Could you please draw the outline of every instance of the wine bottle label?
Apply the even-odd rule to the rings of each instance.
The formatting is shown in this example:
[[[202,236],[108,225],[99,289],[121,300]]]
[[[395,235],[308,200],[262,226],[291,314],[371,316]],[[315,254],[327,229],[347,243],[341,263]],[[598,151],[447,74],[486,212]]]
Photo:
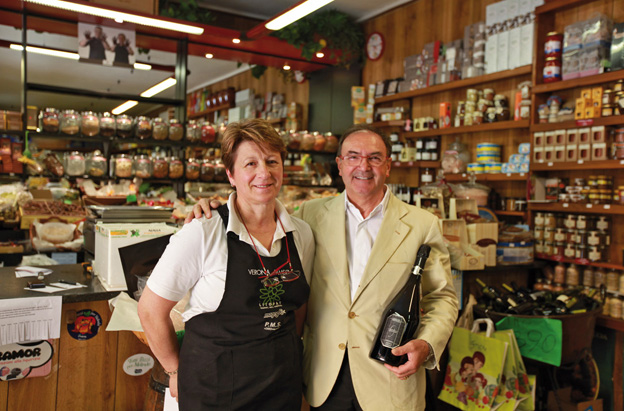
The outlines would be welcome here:
[[[387,317],[385,321],[383,330],[380,337],[380,342],[384,347],[392,349],[400,345],[404,332],[405,332],[407,323],[403,316],[397,313],[394,313]]]

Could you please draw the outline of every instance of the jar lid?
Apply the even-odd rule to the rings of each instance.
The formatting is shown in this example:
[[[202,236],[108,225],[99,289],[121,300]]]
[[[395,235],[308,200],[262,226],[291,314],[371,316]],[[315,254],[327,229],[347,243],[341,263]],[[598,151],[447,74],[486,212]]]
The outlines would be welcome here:
[[[546,61],[551,61],[558,60],[561,58],[557,57],[548,57],[547,56]]]
[[[559,35],[561,34],[555,31],[553,31],[548,33],[547,32],[547,36],[550,36]]]

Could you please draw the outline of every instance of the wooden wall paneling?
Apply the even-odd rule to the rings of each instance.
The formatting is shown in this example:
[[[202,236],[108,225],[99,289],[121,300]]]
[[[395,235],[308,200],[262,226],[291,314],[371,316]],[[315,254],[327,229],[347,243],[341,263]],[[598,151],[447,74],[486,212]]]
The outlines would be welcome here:
[[[93,302],[70,303],[63,305],[59,357],[60,364],[65,364],[58,369],[58,385],[56,410],[88,410],[93,411],[106,410],[113,411],[115,404],[115,387],[117,348],[117,332],[106,332],[105,328],[109,321],[111,313],[107,301],[91,301]],[[68,322],[73,323],[72,319],[78,311],[87,309],[95,311],[101,316],[102,324],[95,336],[87,340],[77,340],[69,335],[67,327]]]
[[[55,339],[52,343],[54,351],[52,361],[52,368],[49,375],[42,377],[35,377],[1,383],[0,384],[8,386],[7,400],[6,403],[9,410],[36,410],[38,411],[55,410],[57,390],[59,351],[59,339]]]
[[[115,411],[134,410],[142,410],[149,384],[151,371],[139,376],[129,375],[123,369],[124,362],[130,357],[140,353],[149,355],[157,361],[155,357],[148,346],[139,341],[137,337],[130,331],[118,331],[116,374]]]
[[[617,0],[613,0],[612,4],[611,13],[613,19],[615,23],[624,22],[624,7],[622,7],[622,5],[621,1]]]
[[[6,382],[0,382],[0,411],[7,411],[8,403],[7,405],[8,399],[8,388],[10,383]]]
[[[418,168],[405,168],[391,167],[389,179],[388,177],[387,182],[389,184],[403,184],[409,187],[418,187],[421,185],[419,179],[420,174]]]

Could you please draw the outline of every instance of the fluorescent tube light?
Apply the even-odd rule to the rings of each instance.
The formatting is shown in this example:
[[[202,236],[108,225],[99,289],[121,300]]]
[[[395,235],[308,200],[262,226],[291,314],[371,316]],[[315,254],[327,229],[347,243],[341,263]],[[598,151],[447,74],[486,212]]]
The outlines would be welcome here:
[[[324,6],[332,2],[334,0],[307,0],[265,24],[265,27],[270,30],[279,30]]]
[[[159,83],[140,94],[141,97],[149,98],[171,87],[176,84],[176,79],[171,77],[170,77]]]
[[[114,115],[118,115],[123,113],[138,104],[138,102],[133,100],[129,100],[115,108],[110,111]]]
[[[24,0],[29,2],[62,9],[116,20],[120,20],[141,25],[159,28],[191,34],[200,35],[204,32],[203,28],[195,26],[167,21],[149,17],[140,16],[128,13],[109,10],[104,8],[81,4],[60,0]]]
[[[152,66],[148,64],[140,63],[134,63],[133,67],[136,69],[143,70],[151,70],[152,68]]]
[[[50,49],[31,46],[27,46],[25,51],[29,52],[46,55],[64,58],[76,60],[80,59],[79,58],[79,54],[77,53],[63,51]],[[23,46],[18,44],[11,44],[10,47],[11,49],[21,51],[23,50]]]

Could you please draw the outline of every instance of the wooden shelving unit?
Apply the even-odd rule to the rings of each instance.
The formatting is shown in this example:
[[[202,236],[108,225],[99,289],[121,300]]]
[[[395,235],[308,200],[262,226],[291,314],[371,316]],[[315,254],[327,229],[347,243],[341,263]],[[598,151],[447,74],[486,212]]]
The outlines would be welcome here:
[[[529,210],[532,211],[558,212],[563,213],[580,213],[593,214],[616,215],[624,215],[624,205],[614,204],[600,204],[596,205],[592,204],[566,203],[529,203]]]
[[[518,121],[508,121],[489,123],[485,123],[477,125],[445,128],[433,129],[422,131],[404,133],[404,137],[408,139],[415,139],[435,136],[460,134],[475,133],[485,131],[489,131],[528,128],[529,128],[529,120],[522,120]]]
[[[189,119],[195,119],[203,117],[214,112],[234,107],[234,106],[233,102],[229,102],[219,105],[215,106],[208,109],[204,110],[194,113],[189,113],[188,116]]]
[[[380,121],[371,123],[370,125],[377,128],[390,127],[403,127],[405,123],[405,120],[392,120],[390,121]]]
[[[531,171],[558,171],[581,170],[607,170],[624,169],[624,159],[622,160],[587,161],[567,162],[543,162],[531,163],[530,167]]]
[[[618,81],[616,80],[624,79],[624,70],[610,72],[584,77],[536,85],[533,90],[533,93],[550,93],[562,90],[584,87],[603,84]]]
[[[616,264],[601,262],[593,262],[586,259],[573,259],[556,256],[549,256],[541,254],[536,254],[534,258],[538,259],[559,262],[570,264],[575,264],[585,266],[599,267],[609,269],[620,270],[624,270],[624,266]]]
[[[483,174],[476,174],[476,181],[482,181],[480,182],[489,181],[521,181],[526,182],[528,178],[528,173],[485,173]],[[463,173],[465,174],[445,174],[445,179],[450,182],[468,181],[470,175]]]
[[[494,213],[499,216],[513,216],[522,217],[526,219],[527,213],[523,211],[514,211],[498,210],[494,210]]]
[[[597,126],[608,126],[624,124],[624,115],[617,116],[601,117],[596,118],[576,121],[576,120],[567,121],[555,123],[531,124],[530,127],[531,132],[548,131],[558,130]]]

